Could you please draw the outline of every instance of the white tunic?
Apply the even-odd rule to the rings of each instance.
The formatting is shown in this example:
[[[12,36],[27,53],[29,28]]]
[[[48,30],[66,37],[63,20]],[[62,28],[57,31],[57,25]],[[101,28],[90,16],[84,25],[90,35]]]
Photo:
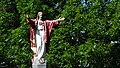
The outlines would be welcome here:
[[[39,59],[43,57],[44,59],[45,55],[45,48],[44,35],[44,31],[43,27],[38,24],[38,26],[36,30],[36,34],[35,32],[36,36],[36,40],[37,50],[36,48],[37,52],[38,56],[37,55],[38,60],[41,60]],[[38,21],[39,23],[39,20]]]

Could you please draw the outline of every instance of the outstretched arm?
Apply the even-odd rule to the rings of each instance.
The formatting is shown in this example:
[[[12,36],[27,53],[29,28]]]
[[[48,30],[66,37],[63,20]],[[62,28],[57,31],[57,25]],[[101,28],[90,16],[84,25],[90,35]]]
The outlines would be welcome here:
[[[53,24],[55,25],[59,24],[60,21],[64,21],[65,18],[61,18],[61,16],[59,19],[53,20],[52,21]]]
[[[31,19],[27,16],[29,15],[25,15],[25,16],[27,23],[31,24],[34,23],[35,23],[35,19]]]
[[[64,21],[65,18],[60,18],[62,17],[58,18],[60,19],[52,20],[52,24],[53,22],[54,24],[55,25],[59,24],[60,21]]]
[[[54,20],[46,20],[46,22],[49,22],[57,25],[59,22],[60,21],[64,21],[66,19],[64,18],[59,17],[61,18]]]

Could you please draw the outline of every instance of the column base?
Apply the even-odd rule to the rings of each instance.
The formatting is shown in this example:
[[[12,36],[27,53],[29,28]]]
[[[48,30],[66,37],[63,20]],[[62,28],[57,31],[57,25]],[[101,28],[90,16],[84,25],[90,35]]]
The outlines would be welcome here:
[[[40,62],[36,59],[32,65],[32,68],[47,68],[47,61],[44,63],[38,63]]]

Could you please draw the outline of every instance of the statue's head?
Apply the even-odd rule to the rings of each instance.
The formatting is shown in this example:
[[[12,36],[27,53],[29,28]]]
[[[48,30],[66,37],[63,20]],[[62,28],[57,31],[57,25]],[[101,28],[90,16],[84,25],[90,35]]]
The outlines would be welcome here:
[[[41,20],[42,18],[43,13],[42,12],[38,12],[37,16],[38,17],[36,18]]]
[[[43,29],[44,28],[44,24],[43,21],[38,21],[43,19],[42,18],[43,13],[42,12],[38,12],[37,16],[38,24],[38,29]]]

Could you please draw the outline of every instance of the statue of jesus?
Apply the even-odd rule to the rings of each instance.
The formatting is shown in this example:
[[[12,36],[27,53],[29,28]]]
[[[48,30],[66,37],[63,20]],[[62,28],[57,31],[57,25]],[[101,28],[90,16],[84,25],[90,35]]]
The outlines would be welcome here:
[[[29,15],[26,15],[26,20],[28,24],[29,22],[30,26],[30,36],[31,48],[34,53],[34,59],[33,57],[32,62],[33,64],[35,59],[36,60],[37,59],[40,63],[44,63],[45,61],[44,57],[45,58],[46,51],[48,48],[48,46],[49,44],[51,31],[54,26],[59,24],[59,21],[62,21],[66,18],[60,18],[56,20],[48,20],[42,21],[42,17],[43,13],[42,12],[38,12],[37,17],[36,19],[31,19],[27,16]]]

